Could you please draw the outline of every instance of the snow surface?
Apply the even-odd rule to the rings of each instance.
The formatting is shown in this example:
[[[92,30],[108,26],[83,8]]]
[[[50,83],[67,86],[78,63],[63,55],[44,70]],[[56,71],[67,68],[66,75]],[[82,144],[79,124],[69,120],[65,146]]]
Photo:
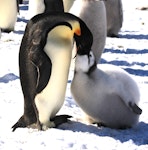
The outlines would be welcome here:
[[[107,38],[105,49],[104,54],[103,52],[101,63],[110,63],[123,68],[130,73],[131,73],[138,84],[141,94],[140,106],[143,111],[138,125],[131,129],[123,130],[117,130],[103,127],[99,128],[94,125],[88,125],[73,121],[63,124],[57,129],[50,129],[46,131],[41,131],[25,128],[18,129],[14,132],[11,131],[11,127],[19,118],[23,112],[23,97],[19,80],[18,55],[20,45],[28,17],[28,4],[25,0],[25,4],[19,6],[21,10],[16,25],[15,31],[8,34],[2,33],[0,41],[0,150],[7,150],[11,149],[16,150],[21,150],[40,149],[44,150],[48,149],[61,150],[71,149],[76,150],[116,150],[144,150],[148,149],[148,73],[148,10],[142,11],[135,8],[148,5],[148,0],[123,0],[124,18],[124,23],[118,38]],[[74,116],[75,118],[81,116],[81,111],[72,98],[71,94],[69,89],[73,74],[73,70],[71,68],[64,105],[58,114],[68,114]]]

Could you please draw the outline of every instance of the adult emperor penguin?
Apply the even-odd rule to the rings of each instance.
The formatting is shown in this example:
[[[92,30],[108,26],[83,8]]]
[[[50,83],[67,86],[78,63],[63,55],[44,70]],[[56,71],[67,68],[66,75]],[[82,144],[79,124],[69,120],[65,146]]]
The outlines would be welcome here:
[[[55,11],[59,11],[60,10],[61,12],[61,8],[64,12],[63,4],[62,0],[29,0],[29,16],[30,18],[36,15],[45,12],[43,13],[48,12],[49,12],[53,10]]]
[[[104,49],[106,38],[106,12],[104,2],[101,0],[63,0],[64,4],[65,11],[68,11],[73,14],[79,17],[86,23],[93,35],[93,42],[92,49],[94,53],[96,60],[99,61],[102,53]]]
[[[56,114],[60,109],[64,101],[65,96],[65,92],[68,78],[69,68],[70,65],[73,46],[73,37],[76,41],[77,48],[80,55],[88,54],[92,45],[93,38],[91,33],[83,21],[77,17],[71,14],[62,12],[54,12],[50,13],[45,13],[37,15],[30,20],[27,25],[22,41],[19,54],[19,58],[20,78],[22,89],[24,96],[24,114],[13,127],[13,132],[16,128],[29,126],[32,124],[37,123],[37,128],[43,130],[48,128],[57,126],[67,120],[67,116],[62,116],[57,118]]]
[[[122,26],[123,20],[123,14],[122,1],[120,0],[108,0],[104,1],[106,9],[107,21],[107,36],[112,37],[118,37],[118,33],[120,30]]]
[[[135,82],[128,73],[118,67],[112,65],[104,64],[99,64],[97,68],[94,56],[92,52],[88,55],[77,55],[76,59],[75,72],[73,80],[71,86],[71,91],[74,98],[78,104],[86,114],[85,122],[92,123],[96,123],[99,125],[103,125],[112,128],[117,128],[122,129],[132,127],[138,123],[139,116],[143,111],[138,107],[138,103],[140,98],[139,90]]]
[[[8,33],[14,30],[16,21],[17,21],[17,0],[0,0],[0,27],[3,32],[8,32]]]

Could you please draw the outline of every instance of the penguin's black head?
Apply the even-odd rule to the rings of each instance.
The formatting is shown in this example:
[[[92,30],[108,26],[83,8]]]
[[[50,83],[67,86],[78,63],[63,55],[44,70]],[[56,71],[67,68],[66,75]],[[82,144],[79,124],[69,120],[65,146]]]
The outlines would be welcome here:
[[[91,32],[84,22],[80,20],[79,23],[80,21],[81,34],[80,36],[75,34],[74,36],[76,43],[77,49],[77,53],[80,55],[89,55],[89,53],[90,53],[93,41],[93,36]]]

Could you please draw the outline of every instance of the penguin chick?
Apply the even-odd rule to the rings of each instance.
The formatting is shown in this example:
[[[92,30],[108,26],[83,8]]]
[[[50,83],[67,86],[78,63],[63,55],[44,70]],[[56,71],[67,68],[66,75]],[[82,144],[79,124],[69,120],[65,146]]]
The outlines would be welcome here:
[[[16,21],[17,21],[17,0],[0,0],[0,27],[3,32],[7,32],[8,33],[14,30]]]
[[[92,52],[90,52],[90,55],[77,55],[75,65],[75,72],[74,77],[72,81],[71,87],[71,91],[74,98],[78,104],[86,114],[87,118],[86,122],[100,124],[112,128],[118,128],[122,129],[132,127],[138,123],[139,116],[142,112],[138,105],[140,97],[139,90],[135,82],[128,73],[118,67],[112,65],[104,64],[100,64],[96,66],[95,58]]]
[[[92,45],[92,35],[86,25],[82,20],[75,16],[71,14],[67,13],[54,12],[52,13],[45,13],[37,15],[30,20],[27,25],[25,31],[20,48],[19,57],[20,80],[24,97],[24,114],[13,127],[13,131],[19,127],[25,127],[30,126],[33,124],[37,124],[37,128],[41,130],[47,129],[51,127],[55,127],[60,124],[59,119],[55,116],[62,106],[65,98],[65,94],[72,52],[74,40],[75,39],[79,54],[88,54]],[[60,120],[65,122],[69,116],[63,116]],[[83,52],[84,48],[89,50]]]
[[[107,23],[107,36],[112,37],[118,37],[118,33],[120,30],[122,26],[123,20],[123,16],[122,1],[120,0],[108,0],[104,1],[106,9]]]

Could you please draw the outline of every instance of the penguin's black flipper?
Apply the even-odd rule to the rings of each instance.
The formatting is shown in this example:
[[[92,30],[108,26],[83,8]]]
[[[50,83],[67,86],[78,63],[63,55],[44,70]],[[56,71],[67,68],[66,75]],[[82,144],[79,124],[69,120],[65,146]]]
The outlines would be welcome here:
[[[55,122],[54,123],[56,128],[57,127],[60,125],[69,121],[68,118],[69,118],[73,117],[69,115],[60,115],[56,116],[49,121]]]
[[[129,103],[129,106],[132,110],[133,112],[139,115],[143,112],[142,111],[135,103],[133,105],[130,101]]]

